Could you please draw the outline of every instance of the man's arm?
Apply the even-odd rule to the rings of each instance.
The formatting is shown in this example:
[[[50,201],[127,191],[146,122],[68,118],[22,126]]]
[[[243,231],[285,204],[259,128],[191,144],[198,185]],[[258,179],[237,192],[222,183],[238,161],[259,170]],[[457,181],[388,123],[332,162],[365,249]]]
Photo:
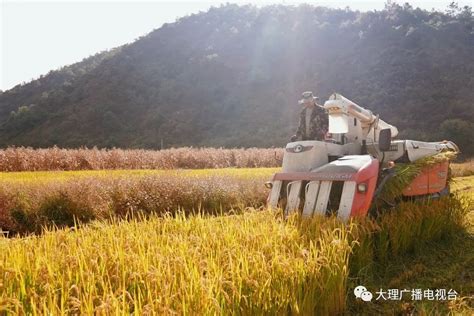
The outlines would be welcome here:
[[[304,130],[304,124],[305,124],[304,120],[304,116],[302,115],[300,115],[299,125],[297,129],[296,134],[291,137],[291,140],[292,142],[297,140],[301,138],[303,138],[302,137]]]
[[[324,140],[325,136],[328,131],[328,118],[325,111],[323,110],[319,110],[315,116],[314,121],[313,119],[311,129],[312,133],[311,133],[313,138],[319,140]]]
[[[328,116],[324,110],[321,116],[320,115],[321,119],[322,129],[326,132],[324,133],[328,132]]]

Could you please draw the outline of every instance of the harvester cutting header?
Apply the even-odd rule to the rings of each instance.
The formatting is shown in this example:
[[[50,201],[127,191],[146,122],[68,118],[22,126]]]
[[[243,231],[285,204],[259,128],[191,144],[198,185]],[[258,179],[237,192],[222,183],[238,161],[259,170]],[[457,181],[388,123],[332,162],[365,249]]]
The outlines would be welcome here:
[[[271,190],[268,200],[269,207],[283,207],[286,214],[300,210],[304,216],[323,215],[336,212],[338,217],[345,220],[352,216],[365,216],[387,180],[396,175],[391,168],[395,163],[413,163],[419,159],[432,156],[445,151],[459,152],[458,147],[450,141],[436,142],[425,142],[409,140],[393,140],[398,134],[397,128],[387,123],[371,112],[339,94],[333,93],[323,105],[318,105],[315,97],[314,106],[324,109],[328,116],[328,132],[322,140],[296,140],[296,134],[286,146],[283,159],[282,171],[274,175],[272,180],[267,183]],[[403,197],[438,196],[449,193],[447,180],[448,176],[449,161],[446,160],[424,169],[403,191]],[[311,92],[305,92],[301,103],[314,99]]]

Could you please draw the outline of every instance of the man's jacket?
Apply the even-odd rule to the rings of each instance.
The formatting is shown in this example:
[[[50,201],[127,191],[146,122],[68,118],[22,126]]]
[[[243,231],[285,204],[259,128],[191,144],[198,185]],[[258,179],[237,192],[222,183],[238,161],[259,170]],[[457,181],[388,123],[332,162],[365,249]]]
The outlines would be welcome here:
[[[303,108],[300,114],[299,126],[296,133],[296,139],[307,140],[324,140],[324,137],[328,129],[328,125],[327,116],[324,110],[316,106],[314,107],[310,118],[309,133],[306,133],[306,107]]]

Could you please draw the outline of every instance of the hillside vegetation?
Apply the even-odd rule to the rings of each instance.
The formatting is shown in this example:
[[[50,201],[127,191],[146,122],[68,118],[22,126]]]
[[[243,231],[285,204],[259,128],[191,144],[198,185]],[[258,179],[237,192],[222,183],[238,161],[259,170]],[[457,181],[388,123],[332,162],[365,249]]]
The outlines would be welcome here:
[[[179,19],[175,23],[167,24],[132,43],[91,57],[0,94],[0,146],[12,145],[77,147],[82,146],[150,148],[177,146],[255,146],[259,147],[282,146],[294,132],[298,110],[296,101],[303,90],[312,90],[324,99],[336,91],[381,115],[383,119],[399,127],[402,137],[429,140],[449,139],[456,141],[466,155],[474,154],[474,144],[470,140],[474,122],[474,23],[471,8],[451,6],[447,12],[430,12],[405,5],[388,4],[383,11],[361,12],[309,6],[271,6],[262,8],[228,5]]]

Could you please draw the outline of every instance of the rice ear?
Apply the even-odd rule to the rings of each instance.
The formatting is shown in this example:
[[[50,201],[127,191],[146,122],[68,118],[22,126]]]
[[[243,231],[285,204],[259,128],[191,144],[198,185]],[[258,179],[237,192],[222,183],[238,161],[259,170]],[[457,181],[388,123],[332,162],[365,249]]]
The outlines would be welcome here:
[[[395,176],[389,179],[385,184],[380,194],[381,200],[390,202],[394,202],[397,198],[401,196],[403,191],[417,176],[421,174],[423,170],[446,160],[450,161],[456,158],[456,153],[450,152],[442,152],[432,156],[426,157],[418,160],[412,163],[397,163],[394,168],[395,170]],[[448,177],[448,181],[451,181],[451,177]]]

